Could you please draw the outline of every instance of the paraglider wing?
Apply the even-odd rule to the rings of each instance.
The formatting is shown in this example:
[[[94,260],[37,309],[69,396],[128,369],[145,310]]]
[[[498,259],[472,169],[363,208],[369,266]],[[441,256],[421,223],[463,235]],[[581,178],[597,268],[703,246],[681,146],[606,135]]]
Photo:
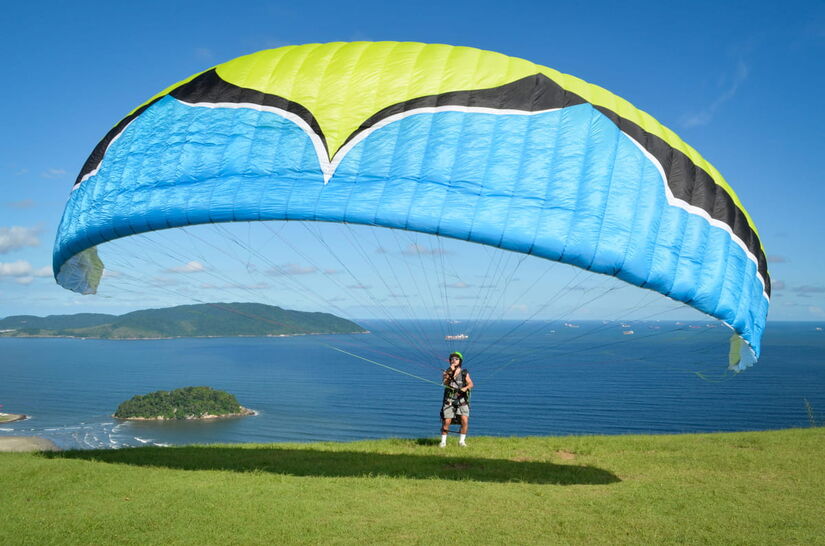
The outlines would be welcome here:
[[[57,282],[81,293],[95,292],[102,268],[94,247],[108,240],[148,231],[204,223],[265,220],[301,220],[354,223],[411,230],[476,242],[571,264],[660,292],[726,322],[739,336],[731,353],[731,366],[741,369],[757,359],[769,301],[770,285],[765,255],[753,222],[728,184],[699,154],[648,115],[605,90],[531,62],[485,51],[454,46],[383,42],[316,44],[267,50],[224,63],[169,88],[129,114],[98,144],[79,174],[64,213],[53,251]]]

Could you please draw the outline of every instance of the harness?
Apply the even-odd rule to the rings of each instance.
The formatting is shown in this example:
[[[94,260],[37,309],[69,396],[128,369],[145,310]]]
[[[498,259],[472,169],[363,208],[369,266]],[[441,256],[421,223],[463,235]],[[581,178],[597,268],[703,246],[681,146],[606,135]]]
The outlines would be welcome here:
[[[470,400],[470,391],[464,392],[460,392],[459,387],[453,386],[458,384],[453,376],[449,384],[444,386],[444,394],[442,408],[450,405],[455,408],[458,408],[464,406],[469,406]],[[466,386],[468,371],[462,367],[461,372],[461,387]],[[453,424],[460,424],[460,418],[457,416],[453,418]]]
[[[448,384],[444,386],[444,400],[441,405],[441,418],[444,419],[444,408],[451,406],[456,409],[465,406],[470,407],[470,391],[462,392],[458,389],[467,385],[467,370],[461,367],[461,383],[460,387],[454,375]],[[452,425],[461,425],[461,417],[455,415],[450,423]]]

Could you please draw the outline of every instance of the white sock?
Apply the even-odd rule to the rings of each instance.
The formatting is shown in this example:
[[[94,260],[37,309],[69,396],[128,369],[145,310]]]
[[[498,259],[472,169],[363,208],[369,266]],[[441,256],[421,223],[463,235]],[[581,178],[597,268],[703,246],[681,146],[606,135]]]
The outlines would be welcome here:
[[[442,432],[441,439],[441,443],[444,444],[446,443],[447,439],[447,434],[443,434]]]
[[[466,435],[467,434],[460,434],[459,442],[463,444],[464,442],[465,444]]]

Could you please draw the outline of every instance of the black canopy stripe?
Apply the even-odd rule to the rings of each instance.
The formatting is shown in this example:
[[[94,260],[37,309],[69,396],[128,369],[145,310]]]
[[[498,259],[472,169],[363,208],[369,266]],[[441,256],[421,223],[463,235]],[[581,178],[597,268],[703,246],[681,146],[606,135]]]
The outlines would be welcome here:
[[[457,91],[418,97],[389,106],[376,113],[363,122],[360,127],[347,138],[344,145],[359,134],[385,119],[404,112],[425,108],[449,106],[458,106],[504,110],[516,110],[528,112],[536,112],[584,104],[586,101],[574,93],[566,90],[542,74],[535,74],[495,88]]]
[[[163,97],[158,97],[137,109],[114,126],[95,147],[83,166],[74,183],[74,187],[78,186],[88,174],[93,172],[100,164],[109,146],[125,129],[129,124],[153,104]]]
[[[699,167],[683,152],[674,148],[658,136],[644,130],[637,124],[604,107],[594,106],[602,113],[616,124],[621,130],[640,144],[658,160],[666,173],[668,185],[674,197],[696,207],[703,209],[712,218],[728,225],[732,233],[742,241],[750,252],[757,260],[758,271],[765,284],[765,292],[769,297],[771,293],[771,285],[767,267],[767,260],[758,237],[750,225],[744,212],[737,206],[728,192],[716,183],[708,173]]]
[[[728,225],[732,233],[741,240],[752,255],[756,257],[759,274],[765,283],[765,292],[770,297],[771,290],[766,258],[757,235],[749,223],[744,213],[735,203],[728,192],[716,183],[708,173],[699,167],[683,152],[675,148],[656,135],[605,107],[593,106],[649,152],[661,165],[667,177],[666,181],[674,197],[703,210],[712,218]],[[372,115],[347,137],[342,146],[383,120],[401,113],[424,108],[456,106],[537,112],[579,105],[587,102],[577,94],[565,89],[543,74],[535,74],[495,88],[455,91],[418,97],[391,105]],[[186,103],[247,103],[278,108],[300,117],[322,141],[329,155],[326,140],[317,120],[307,108],[300,104],[279,96],[235,85],[222,79],[214,68],[175,88],[168,94]],[[134,119],[162,97],[158,97],[135,111],[113,127],[94,149],[77,178],[75,186],[98,167],[109,145]]]
[[[603,114],[628,135],[650,152],[662,166],[666,174],[666,181],[674,197],[704,210],[712,218],[728,225],[733,233],[742,241],[750,253],[756,257],[758,270],[765,283],[765,292],[770,297],[770,281],[767,269],[767,261],[757,235],[749,224],[744,213],[734,202],[729,193],[716,183],[708,173],[696,165],[685,153],[678,150],[659,137],[643,129],[637,124],[604,107],[593,106]],[[406,111],[443,106],[483,107],[534,112],[579,105],[587,102],[581,97],[565,89],[543,74],[536,74],[496,88],[452,92],[415,98],[389,106],[370,117],[346,139],[347,143],[361,132],[389,117]]]
[[[183,102],[192,103],[246,103],[277,108],[293,114],[301,118],[322,141],[326,148],[326,141],[319,124],[311,112],[302,105],[279,96],[252,89],[237,86],[222,79],[213,68],[172,90],[167,94]],[[147,109],[166,95],[162,95],[142,106],[113,127],[94,149],[82,168],[74,184],[76,186],[91,172],[98,167],[110,144],[130,123]]]
[[[179,100],[189,103],[247,103],[276,108],[291,113],[302,119],[321,140],[326,148],[326,140],[318,122],[310,111],[302,105],[277,95],[270,94],[257,90],[241,87],[223,80],[213,68],[187,83],[173,90],[170,95]]]

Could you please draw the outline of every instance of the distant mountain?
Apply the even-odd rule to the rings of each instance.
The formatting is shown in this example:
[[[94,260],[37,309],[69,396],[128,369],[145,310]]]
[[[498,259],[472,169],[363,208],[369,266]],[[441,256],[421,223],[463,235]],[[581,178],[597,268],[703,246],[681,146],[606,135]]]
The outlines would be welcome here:
[[[10,329],[52,329],[75,328],[83,328],[105,324],[117,319],[118,317],[114,315],[102,314],[83,313],[71,315],[52,315],[45,317],[40,317],[29,315],[10,316],[4,319],[0,320],[0,331]]]
[[[169,308],[141,310],[118,316],[101,314],[54,315],[45,317],[27,316],[11,316],[0,320],[0,336],[11,337],[72,337],[106,339],[133,339],[197,337],[276,336],[283,335],[361,333],[366,331],[355,323],[328,313],[285,310],[280,307],[254,303],[214,303],[178,306]]]

